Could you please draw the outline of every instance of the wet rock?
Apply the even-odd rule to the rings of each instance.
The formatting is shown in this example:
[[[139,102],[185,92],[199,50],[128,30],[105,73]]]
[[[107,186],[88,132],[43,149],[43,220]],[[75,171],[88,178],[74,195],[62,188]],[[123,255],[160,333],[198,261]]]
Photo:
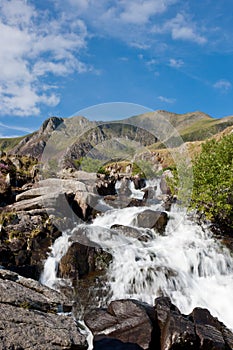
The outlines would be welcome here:
[[[74,279],[81,278],[86,275],[90,272],[94,270],[94,248],[83,245],[77,242],[73,242],[68,249],[67,253],[63,256],[59,264],[59,275],[64,278],[64,277]]]
[[[107,310],[98,310],[94,311],[90,314],[85,316],[85,322],[94,334],[94,341],[106,338],[113,338],[124,343],[129,343],[137,345],[143,349],[148,349],[151,339],[152,323],[143,305],[139,302],[132,300],[119,300],[111,302]]]
[[[145,205],[145,204],[144,200],[139,199],[135,198],[132,198],[127,206],[128,207],[140,207]]]
[[[221,329],[223,328],[220,323],[217,319],[213,317],[207,309],[195,308],[191,315],[192,315],[195,326],[196,333],[200,340],[200,350],[217,350],[226,349],[226,346]]]
[[[132,192],[130,189],[130,180],[128,178],[124,177],[120,182],[120,186],[117,191],[117,192],[120,198],[121,197],[127,197],[131,196]]]
[[[145,203],[144,201],[139,199],[133,198],[128,197],[128,196],[121,195],[119,196],[105,196],[104,199],[106,203],[114,208],[123,209],[121,208],[132,207],[140,207],[145,205]]]
[[[223,349],[228,350],[232,349],[233,341],[233,333],[229,330],[220,322],[210,314],[208,310],[199,308],[194,309],[190,315],[183,315],[168,297],[160,297],[155,300],[155,307],[149,305],[135,300],[118,300],[110,303],[107,309],[97,309],[93,311],[85,316],[85,322],[94,334],[94,349],[106,348],[113,349],[136,349],[140,348],[150,350],[219,350]]]
[[[118,233],[118,234],[123,235],[127,237],[138,239],[139,241],[143,241],[146,242],[154,238],[152,236],[150,230],[145,231],[145,230],[142,231],[134,227],[121,225],[117,224],[115,224],[111,226],[111,230],[112,229]]]
[[[163,233],[165,230],[168,219],[168,216],[166,212],[157,211],[153,211],[153,210],[148,209],[138,213],[133,222],[133,226],[134,225],[138,227],[147,228],[153,229],[152,228],[156,229],[159,233]]]
[[[100,248],[84,245],[78,242],[73,242],[68,249],[67,253],[63,256],[59,264],[59,273],[61,277],[66,277],[76,280],[82,278],[92,272],[106,270],[106,269],[112,258],[109,253]]]
[[[171,303],[169,298],[162,297],[156,299],[155,304],[155,312],[156,322],[158,326],[156,337],[160,337],[160,346],[161,350],[182,349],[189,350],[198,348],[198,340],[195,333],[194,325],[189,318],[181,314],[177,307]]]

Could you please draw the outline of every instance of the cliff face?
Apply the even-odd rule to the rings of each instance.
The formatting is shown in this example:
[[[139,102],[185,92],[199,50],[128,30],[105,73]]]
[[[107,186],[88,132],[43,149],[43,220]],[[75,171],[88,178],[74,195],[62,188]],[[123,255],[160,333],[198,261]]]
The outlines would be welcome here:
[[[40,157],[43,152],[45,145],[52,133],[59,125],[63,123],[64,119],[56,117],[51,117],[44,122],[39,130],[33,134],[29,136],[27,136],[19,142],[19,144],[14,147],[14,148],[8,153],[13,155],[16,154],[20,156],[27,156],[36,158],[40,158]]]
[[[7,142],[8,155],[26,156],[41,160],[45,152],[48,161],[52,158],[61,162],[63,167],[68,168],[73,168],[78,164],[80,159],[87,157],[98,159],[108,162],[109,160],[130,159],[135,155],[141,154],[146,152],[145,147],[149,149],[149,152],[159,154],[159,158],[163,158],[163,168],[172,164],[169,148],[179,147],[185,141],[191,157],[200,151],[200,143],[211,137],[219,138],[222,134],[231,132],[233,127],[233,116],[220,119],[213,118],[201,112],[195,112],[183,114],[177,114],[164,111],[153,112],[129,118],[124,120],[112,122],[92,122],[85,118],[80,116],[66,119],[56,117],[52,117],[46,120],[38,131],[19,140],[16,145],[16,140],[5,140],[0,140],[0,145],[3,149]],[[163,143],[163,142],[167,145],[167,150]],[[12,146],[10,152],[10,143]]]

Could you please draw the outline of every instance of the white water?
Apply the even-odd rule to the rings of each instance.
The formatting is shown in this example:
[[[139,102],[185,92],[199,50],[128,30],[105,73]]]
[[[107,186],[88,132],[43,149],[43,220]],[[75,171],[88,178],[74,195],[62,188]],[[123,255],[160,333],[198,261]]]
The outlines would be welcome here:
[[[229,328],[233,329],[233,315],[232,311],[233,297],[233,259],[228,250],[220,245],[211,235],[208,228],[203,228],[187,218],[185,211],[174,205],[169,215],[169,220],[164,236],[159,235],[152,230],[151,234],[154,238],[147,242],[142,242],[136,239],[113,234],[110,228],[113,224],[118,224],[130,226],[136,214],[147,209],[144,207],[109,210],[102,216],[97,217],[90,227],[90,238],[110,250],[113,257],[113,261],[109,269],[108,276],[112,300],[122,298],[135,298],[153,304],[154,299],[161,295],[169,296],[174,304],[184,313],[188,315],[196,306],[208,308],[213,315],[226,324]],[[56,267],[61,257],[67,250],[69,245],[68,234],[64,233],[55,243],[50,256],[46,262],[41,280],[45,285],[56,286]],[[149,208],[158,209],[158,205]]]
[[[57,286],[62,284],[63,283],[62,279],[57,278],[58,266],[59,263],[62,257],[64,256],[68,249],[71,244],[69,240],[70,234],[69,232],[65,231],[62,236],[59,237],[54,243],[51,249],[51,251],[44,265],[44,269],[40,277],[40,282],[48,287],[56,289]]]

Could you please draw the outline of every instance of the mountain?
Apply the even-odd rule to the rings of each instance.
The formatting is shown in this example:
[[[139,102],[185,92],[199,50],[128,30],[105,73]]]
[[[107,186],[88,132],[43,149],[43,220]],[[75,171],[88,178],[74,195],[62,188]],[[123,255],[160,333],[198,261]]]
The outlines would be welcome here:
[[[0,149],[6,151],[11,155],[30,156],[40,160],[47,144],[47,148],[52,154],[56,149],[56,156],[64,157],[74,159],[79,159],[88,154],[93,158],[103,158],[103,153],[108,159],[116,157],[118,151],[128,152],[132,155],[139,151],[138,147],[148,147],[152,150],[177,147],[184,142],[202,141],[216,135],[226,132],[233,124],[233,116],[217,119],[199,111],[180,114],[159,110],[157,111],[131,117],[120,121],[98,122],[91,122],[87,118],[80,116],[66,119],[55,117],[51,117],[44,122],[38,131],[24,137],[9,139],[0,139]]]

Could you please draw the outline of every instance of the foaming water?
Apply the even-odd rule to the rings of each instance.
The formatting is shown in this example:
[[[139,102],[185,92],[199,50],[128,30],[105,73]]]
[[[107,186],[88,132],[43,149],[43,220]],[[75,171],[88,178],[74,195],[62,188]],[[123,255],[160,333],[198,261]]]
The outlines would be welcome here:
[[[204,230],[199,226],[188,219],[182,211],[174,209],[171,213],[168,225],[164,236],[156,235],[152,241],[145,243],[146,242],[135,241],[130,244],[116,248],[113,252],[113,261],[109,271],[109,278],[112,294],[111,299],[128,298],[136,298],[152,304],[155,298],[162,295],[170,297],[172,301],[183,313],[188,314],[197,306],[208,308],[214,316],[216,316],[229,327],[233,329],[233,316],[230,305],[233,303],[233,260],[228,250],[224,248],[212,238],[210,233],[207,228]]]
[[[229,251],[213,238],[207,227],[202,227],[187,217],[185,210],[173,205],[169,214],[169,220],[164,234],[160,235],[153,230],[146,229],[150,233],[150,240],[144,241],[121,235],[110,228],[115,224],[133,227],[137,214],[149,208],[153,210],[161,209],[161,203],[148,207],[136,207],[108,210],[102,215],[97,217],[91,225],[86,225],[86,236],[93,242],[101,246],[112,254],[113,260],[107,273],[110,293],[107,299],[134,298],[153,304],[155,298],[162,295],[170,297],[172,301],[183,313],[188,314],[197,306],[208,308],[213,315],[217,317],[233,330],[233,315],[231,308],[233,301],[233,259]],[[71,243],[70,237],[75,236],[74,232],[64,232],[62,236],[56,240],[52,248],[51,253],[44,265],[44,271],[41,277],[41,282],[48,286],[55,288],[58,280],[57,275],[57,267],[61,258],[67,251]],[[146,231],[140,228],[142,234]],[[158,195],[160,190],[156,189]]]
[[[51,288],[56,289],[58,284],[63,282],[62,279],[57,278],[58,269],[58,265],[61,259],[65,254],[70,246],[71,242],[69,241],[70,233],[69,231],[65,231],[59,238],[57,238],[53,245],[52,245],[50,254],[49,255],[44,264],[44,268],[42,273],[40,277],[40,282],[45,285]]]

